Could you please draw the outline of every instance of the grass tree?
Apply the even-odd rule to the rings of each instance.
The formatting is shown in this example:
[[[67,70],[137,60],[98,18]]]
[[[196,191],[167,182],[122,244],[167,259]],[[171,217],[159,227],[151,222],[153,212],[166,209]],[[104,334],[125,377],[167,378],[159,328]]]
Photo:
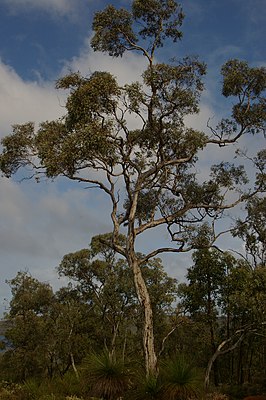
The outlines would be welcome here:
[[[200,398],[199,397],[202,391],[202,377],[200,373],[192,364],[187,362],[185,358],[181,355],[180,355],[164,363],[162,372],[163,376],[163,391],[162,398],[170,400],[182,399],[183,400]]]
[[[88,379],[88,383],[90,387],[90,394],[95,397],[104,399],[105,400],[115,400],[121,397],[125,392],[128,387],[129,383],[129,374],[125,370],[124,364],[121,360],[117,359],[115,355],[111,354],[108,352],[103,352],[101,355],[93,354],[88,357],[84,361],[84,365],[83,369]]]

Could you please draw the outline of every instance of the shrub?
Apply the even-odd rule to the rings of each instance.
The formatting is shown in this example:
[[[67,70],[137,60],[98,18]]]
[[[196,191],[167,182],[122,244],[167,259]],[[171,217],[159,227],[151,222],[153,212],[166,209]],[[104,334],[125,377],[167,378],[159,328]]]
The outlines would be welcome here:
[[[91,388],[90,393],[93,396],[105,399],[106,400],[111,400],[116,399],[122,396],[128,387],[129,379],[129,374],[125,370],[123,362],[107,352],[103,352],[101,355],[93,354],[84,360],[84,365],[83,370],[89,381],[89,384]]]
[[[188,400],[192,398],[199,398],[202,392],[202,377],[198,370],[194,368],[194,366],[187,362],[183,356],[176,356],[173,360],[169,360],[162,364],[162,375],[163,389],[162,398],[168,400],[178,400],[176,399]]]

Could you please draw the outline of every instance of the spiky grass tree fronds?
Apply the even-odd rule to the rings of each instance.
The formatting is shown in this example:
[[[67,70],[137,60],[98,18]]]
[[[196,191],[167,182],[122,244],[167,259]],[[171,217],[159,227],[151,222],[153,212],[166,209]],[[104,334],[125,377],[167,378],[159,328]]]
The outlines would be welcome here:
[[[133,400],[161,400],[161,393],[162,387],[161,382],[159,377],[153,374],[146,375],[145,371],[136,372],[133,386],[127,394],[126,399]]]
[[[194,368],[191,364],[187,362],[183,356],[178,356],[172,360],[169,360],[163,363],[161,368],[163,383],[163,388],[162,399],[169,400],[179,400],[198,399],[202,391],[202,379],[201,375],[198,370]]]
[[[106,352],[99,355],[95,354],[90,355],[84,362],[84,369],[86,374],[89,379],[89,384],[91,388],[91,395],[95,397],[101,398],[107,400],[115,400],[123,395],[128,386],[129,378],[129,374],[125,371],[123,362],[115,357]]]

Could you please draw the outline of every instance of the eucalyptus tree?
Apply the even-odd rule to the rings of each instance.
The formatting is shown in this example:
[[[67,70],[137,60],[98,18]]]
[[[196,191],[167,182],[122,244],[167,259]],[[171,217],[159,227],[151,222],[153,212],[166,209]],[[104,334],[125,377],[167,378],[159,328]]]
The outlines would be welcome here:
[[[76,363],[80,362],[84,355],[89,350],[90,339],[88,334],[90,322],[87,307],[64,288],[54,294],[50,285],[39,281],[26,272],[18,272],[15,278],[8,281],[11,289],[12,297],[10,303],[10,308],[7,318],[9,326],[5,334],[10,346],[4,354],[1,366],[3,373],[15,380],[22,380],[38,376],[48,376],[52,378],[57,374],[64,375],[71,366],[77,375]]]
[[[113,57],[121,57],[127,52],[136,52],[147,60],[147,68],[138,81],[121,86],[109,72],[97,71],[86,77],[74,72],[57,81],[57,88],[70,90],[66,105],[66,116],[62,119],[41,123],[36,131],[32,122],[14,126],[13,133],[2,140],[1,170],[8,178],[22,167],[32,168],[31,176],[38,180],[43,176],[53,179],[59,176],[102,190],[111,201],[110,215],[113,228],[111,245],[114,250],[125,258],[133,273],[134,282],[139,301],[144,311],[143,345],[147,372],[157,370],[157,358],[154,343],[152,307],[148,290],[142,275],[142,267],[149,260],[163,252],[185,252],[195,247],[210,246],[219,234],[214,231],[214,224],[207,224],[211,220],[216,221],[226,210],[244,200],[248,194],[243,192],[243,183],[247,183],[243,167],[222,161],[211,167],[209,178],[198,176],[196,165],[198,153],[204,149],[232,145],[247,133],[258,134],[265,129],[265,103],[263,99],[266,77],[264,68],[248,66],[246,62],[231,59],[222,67],[223,85],[223,96],[236,98],[231,117],[224,119],[207,133],[185,126],[185,117],[199,112],[200,93],[203,89],[202,79],[206,71],[206,66],[196,58],[189,56],[166,63],[160,60],[161,49],[166,44],[178,42],[182,37],[181,28],[184,16],[181,6],[174,0],[133,0],[130,8],[117,9],[112,5],[95,14],[93,23],[94,35],[91,42],[93,50],[107,53]],[[141,235],[165,227],[173,244],[169,246],[156,246],[149,253],[142,255],[137,248]],[[127,118],[133,114],[136,120],[136,126],[131,128]],[[126,234],[125,243],[120,244],[119,237],[121,230]],[[254,191],[259,191],[263,183],[258,180]],[[204,240],[198,240],[198,232],[204,232]],[[265,160],[265,152],[259,155],[262,164]]]
[[[246,203],[247,216],[245,220],[238,219],[235,228],[234,235],[238,236],[244,240],[245,246],[245,250],[246,254],[244,257],[251,267],[255,268],[260,266],[265,268],[266,264],[266,196],[254,196]],[[265,177],[261,176],[265,179]]]
[[[205,324],[208,330],[208,334],[205,345],[205,354],[209,357],[215,352],[219,341],[219,336],[217,339],[219,307],[222,301],[222,292],[225,285],[227,269],[228,269],[228,256],[221,253],[217,250],[202,249],[193,253],[192,257],[194,262],[193,266],[189,268],[186,276],[188,283],[179,284],[179,295],[181,299],[181,303],[184,309],[191,317],[195,322],[199,322]],[[219,382],[217,363],[214,363],[214,378],[216,387]]]
[[[96,258],[94,252],[89,248],[70,253],[64,256],[58,268],[59,274],[69,279],[69,283],[68,287],[70,291],[78,296],[83,304],[87,306],[90,317],[94,322],[94,334],[96,341],[95,348],[105,348],[111,356],[115,354],[118,342],[121,349],[125,348],[125,344],[127,340],[127,329],[131,329],[134,324],[137,304],[132,281],[131,272],[123,260],[115,260],[111,251],[104,252],[106,256],[102,258],[98,257]]]
[[[252,378],[261,374],[261,369],[265,362],[265,353],[263,350],[265,342],[266,326],[265,312],[266,302],[266,270],[265,265],[260,265],[253,269],[246,261],[239,260],[238,264],[231,271],[227,280],[229,298],[228,299],[228,313],[230,313],[230,334],[229,339],[233,336],[237,337],[236,332],[238,332],[239,339],[242,339],[236,349],[232,358],[231,369],[231,375],[239,384],[252,381]],[[229,345],[233,345],[231,339]]]
[[[246,260],[233,257],[230,253],[218,251],[217,249],[201,249],[193,253],[194,265],[189,268],[186,276],[187,282],[179,285],[180,304],[193,323],[201,328],[200,335],[203,339],[203,345],[197,347],[197,353],[203,352],[205,357],[204,364],[209,359],[205,377],[205,386],[209,385],[211,372],[213,369],[214,383],[237,383],[250,382],[252,376],[258,376],[263,360],[262,343],[261,338],[265,338],[265,311],[266,300],[265,281],[266,273],[265,266],[260,265],[253,269]],[[191,340],[191,346],[195,346],[194,336]],[[208,331],[206,336],[206,327]]]
[[[139,327],[141,323],[142,313],[138,301],[132,278],[133,274],[126,261],[122,258],[117,257],[116,253],[104,241],[111,241],[112,234],[106,234],[93,237],[89,248],[66,254],[63,258],[58,268],[59,274],[69,279],[68,290],[80,298],[81,302],[88,307],[89,313],[94,320],[94,326],[98,334],[97,340],[99,345],[107,350],[112,358],[117,353],[118,348],[120,354],[142,352],[139,346]],[[142,266],[143,277],[149,291],[155,322],[156,341],[157,348],[161,348],[162,342],[171,329],[169,322],[169,317],[174,311],[173,304],[177,296],[177,280],[168,276],[163,267],[162,262],[159,258],[155,258]],[[126,240],[121,234],[121,241]]]
[[[3,374],[7,373],[9,379],[11,375],[14,380],[24,380],[30,377],[43,374],[47,366],[47,347],[48,349],[51,336],[46,323],[46,316],[50,309],[53,299],[53,291],[49,284],[42,283],[35,279],[25,272],[18,272],[15,278],[8,281],[11,289],[12,297],[10,304],[10,309],[7,317],[10,322],[10,326],[5,335],[11,346],[5,353],[3,357],[2,366]]]

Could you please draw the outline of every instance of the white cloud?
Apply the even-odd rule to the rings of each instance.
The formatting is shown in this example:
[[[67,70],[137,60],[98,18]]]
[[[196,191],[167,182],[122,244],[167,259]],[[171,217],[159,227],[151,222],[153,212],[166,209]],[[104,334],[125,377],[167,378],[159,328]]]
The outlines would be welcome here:
[[[118,78],[119,83],[122,84],[129,83],[140,79],[142,72],[147,68],[148,64],[144,57],[142,55],[134,53],[128,53],[122,57],[113,58],[100,52],[94,52],[90,47],[90,42],[91,38],[87,38],[84,42],[84,46],[81,50],[79,55],[66,63],[63,69],[63,74],[66,74],[70,71],[79,71],[85,76],[95,71],[108,71]]]
[[[48,13],[60,16],[68,15],[72,16],[76,13],[77,7],[79,3],[79,0],[2,0],[8,7],[11,13],[17,14],[22,11],[27,11],[34,9],[44,11]]]
[[[227,60],[232,58],[236,58],[240,57],[243,52],[243,49],[237,46],[233,45],[227,45],[223,46],[217,47],[217,49],[211,53],[209,57],[209,61],[213,64],[221,66]]]
[[[23,123],[29,121],[35,121],[38,123],[44,120],[56,118],[64,113],[64,110],[60,104],[58,95],[54,89],[54,83],[29,82],[23,81],[13,69],[6,65],[0,62],[0,133],[1,137],[9,133],[11,124]]]
[[[48,281],[56,288],[59,284],[54,268],[59,265],[63,255],[87,247],[93,235],[109,231],[110,227],[108,212],[108,204],[100,192],[81,190],[77,187],[60,190],[57,183],[49,184],[38,184],[29,181],[19,184],[7,179],[2,178],[0,182],[1,186],[0,197],[0,263],[1,267],[0,284],[0,317],[1,315],[1,304],[4,298],[9,296],[8,288],[4,280],[13,278],[19,270],[29,270],[37,279]]]
[[[99,233],[99,229],[108,229],[108,223],[99,218],[96,208],[99,204],[106,206],[100,194],[75,188],[64,191],[59,191],[56,183],[52,184],[40,184],[39,186],[33,182],[18,184],[10,180],[2,178],[1,182],[0,205],[0,239],[0,251],[2,255],[9,253],[25,256],[40,256],[52,259],[56,259],[63,256],[65,252],[72,251],[88,244],[91,235],[91,231]],[[101,218],[106,217],[105,213],[101,211]],[[86,208],[89,201],[90,209]]]

